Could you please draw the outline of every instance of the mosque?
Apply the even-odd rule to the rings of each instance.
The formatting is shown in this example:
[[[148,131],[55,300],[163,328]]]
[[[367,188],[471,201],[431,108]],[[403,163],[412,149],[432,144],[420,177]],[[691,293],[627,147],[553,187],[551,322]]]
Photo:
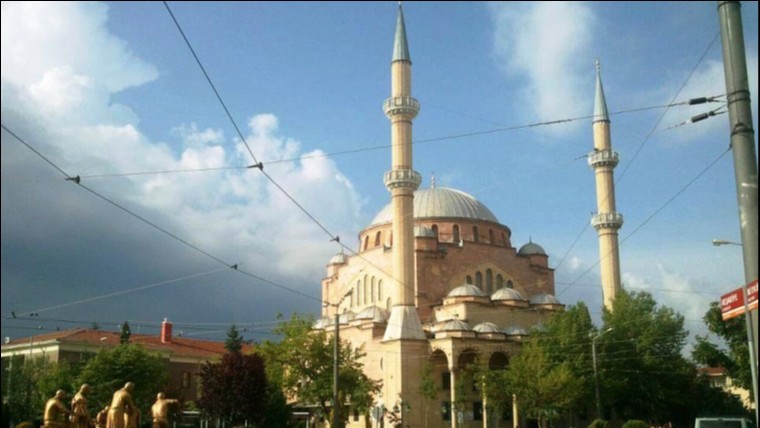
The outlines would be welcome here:
[[[322,285],[323,313],[313,328],[332,332],[338,322],[341,339],[365,348],[364,369],[369,377],[382,381],[382,390],[376,401],[377,407],[386,409],[385,426],[391,426],[388,416],[403,419],[403,427],[495,427],[498,419],[509,419],[499,426],[509,426],[518,419],[518,406],[503,415],[488,414],[465,369],[476,360],[494,369],[505,367],[524,339],[554,313],[565,309],[555,295],[554,270],[550,267],[547,253],[538,243],[528,242],[516,248],[511,241],[511,232],[485,204],[463,191],[436,186],[433,179],[429,188],[420,189],[421,177],[413,168],[412,145],[412,122],[421,107],[411,92],[411,64],[403,12],[399,5],[391,67],[392,91],[383,106],[392,128],[392,168],[383,177],[392,199],[359,234],[359,249],[354,255],[336,254],[328,263]],[[594,122],[595,150],[589,154],[589,163],[596,173],[600,212],[591,219],[600,237],[604,274],[618,282],[604,285],[605,304],[619,287],[619,265],[617,250],[617,233],[623,218],[615,212],[611,175],[618,158],[609,145],[609,120],[599,77]],[[438,388],[436,399],[424,399],[419,392],[424,368],[432,366],[432,377]],[[369,427],[362,414],[351,411],[348,427]],[[370,426],[381,426],[374,416]]]

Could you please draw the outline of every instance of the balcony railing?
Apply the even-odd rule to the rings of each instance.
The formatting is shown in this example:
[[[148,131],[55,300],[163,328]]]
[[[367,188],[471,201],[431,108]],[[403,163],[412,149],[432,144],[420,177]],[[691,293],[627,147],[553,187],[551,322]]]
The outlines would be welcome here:
[[[395,169],[384,173],[384,182],[387,189],[392,190],[396,188],[409,188],[413,190],[417,189],[421,183],[421,175],[416,171],[408,169]]]
[[[395,97],[391,97],[385,100],[383,104],[383,109],[387,117],[390,118],[397,115],[405,115],[412,119],[418,114],[420,107],[419,101],[410,96],[397,96]]]
[[[623,215],[616,212],[610,213],[597,213],[593,215],[591,219],[591,223],[594,228],[598,230],[602,228],[613,228],[618,229],[622,227],[624,220]]]
[[[589,153],[587,157],[589,166],[593,167],[602,166],[610,166],[615,167],[619,162],[619,157],[618,153],[613,151],[610,149],[603,149],[605,150],[600,150]]]

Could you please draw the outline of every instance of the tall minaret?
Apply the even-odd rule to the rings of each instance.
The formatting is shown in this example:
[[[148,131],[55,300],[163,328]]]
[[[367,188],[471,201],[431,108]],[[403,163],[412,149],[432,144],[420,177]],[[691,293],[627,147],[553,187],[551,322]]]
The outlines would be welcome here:
[[[604,305],[608,310],[612,310],[612,303],[621,286],[618,233],[623,223],[623,216],[616,211],[614,180],[614,169],[619,161],[618,153],[612,150],[610,134],[610,122],[600,74],[600,65],[597,59],[596,66],[596,91],[593,124],[594,151],[588,154],[588,163],[595,172],[597,203],[597,211],[591,219],[591,223],[598,232],[599,240],[600,266]]]
[[[384,337],[385,341],[404,339],[425,339],[415,304],[415,292],[413,214],[414,191],[418,188],[421,182],[421,175],[413,170],[412,149],[412,121],[419,112],[419,102],[411,96],[411,61],[408,47],[402,7],[399,3],[391,70],[392,86],[391,97],[384,102],[384,111],[391,123],[392,155],[392,167],[384,176],[384,184],[391,193],[393,221],[392,225],[393,247],[392,251],[394,292],[393,305]]]

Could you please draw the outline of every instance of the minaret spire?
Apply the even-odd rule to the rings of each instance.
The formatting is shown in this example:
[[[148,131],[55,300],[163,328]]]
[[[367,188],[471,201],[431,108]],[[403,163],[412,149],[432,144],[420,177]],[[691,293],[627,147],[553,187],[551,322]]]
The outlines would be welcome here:
[[[411,66],[402,7],[399,3],[391,67],[391,97],[384,102],[384,111],[391,124],[392,148],[391,170],[385,173],[384,182],[390,192],[393,217],[392,228],[394,240],[392,257],[395,295],[392,300],[393,305],[384,337],[386,341],[406,339],[425,340],[416,306],[416,281],[414,257],[413,210],[414,191],[418,188],[421,182],[421,175],[413,169],[412,148],[412,121],[419,112],[419,102],[411,96]]]
[[[604,121],[609,122],[609,116],[607,108],[606,101],[601,78],[600,62],[597,58],[595,65],[596,69],[596,88],[594,112],[594,117],[593,122]]]
[[[614,180],[614,169],[619,161],[618,153],[612,150],[610,132],[610,123],[601,78],[599,60],[596,64],[596,89],[594,113],[594,118],[592,123],[594,140],[594,151],[588,154],[588,165],[595,170],[595,175],[597,202],[597,211],[590,221],[598,232],[600,257],[600,268],[604,305],[608,310],[612,310],[612,303],[617,293],[621,288],[620,261],[619,252],[618,231],[623,225],[623,216],[616,211]]]
[[[397,19],[392,62],[399,61],[407,61],[411,62],[408,45],[401,1],[398,1],[398,8]]]

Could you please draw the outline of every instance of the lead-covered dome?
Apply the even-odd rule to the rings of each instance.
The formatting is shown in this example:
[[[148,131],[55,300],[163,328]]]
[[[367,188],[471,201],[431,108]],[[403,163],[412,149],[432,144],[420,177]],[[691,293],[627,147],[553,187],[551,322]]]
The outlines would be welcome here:
[[[415,191],[414,196],[414,219],[446,218],[460,218],[487,221],[499,223],[498,219],[485,205],[469,194],[455,189],[434,187]],[[388,204],[376,215],[369,227],[392,222],[391,204]]]

